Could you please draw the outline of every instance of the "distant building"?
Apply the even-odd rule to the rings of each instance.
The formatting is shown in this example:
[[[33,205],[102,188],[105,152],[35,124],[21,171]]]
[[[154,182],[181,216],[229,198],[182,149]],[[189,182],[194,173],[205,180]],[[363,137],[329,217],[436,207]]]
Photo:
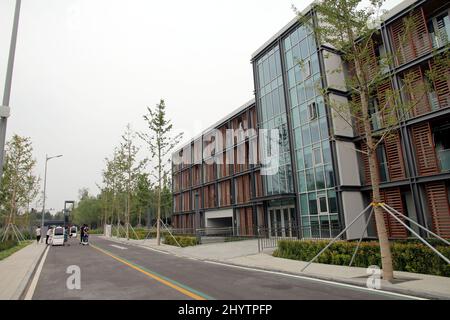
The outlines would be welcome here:
[[[254,235],[258,227],[266,229],[273,234],[311,238],[329,238],[336,234],[371,202],[371,186],[367,159],[354,148],[365,148],[358,123],[350,126],[325,105],[323,96],[314,88],[317,82],[328,88],[328,96],[344,102],[350,98],[350,93],[342,90],[344,73],[328,73],[342,63],[339,55],[332,49],[318,43],[313,33],[295,18],[252,55],[255,87],[255,98],[217,123],[173,154],[174,159],[183,159],[182,163],[173,166],[174,226],[178,228],[221,227],[235,227],[238,234]],[[383,115],[378,108],[389,88],[400,89],[405,76],[413,76],[416,85],[429,81],[429,92],[400,123],[396,132],[380,145],[378,155],[383,200],[394,208],[442,236],[450,238],[450,70],[435,67],[435,56],[445,50],[450,37],[449,3],[437,0],[419,1],[406,0],[388,12],[380,28],[381,33],[373,38],[372,63],[376,69],[378,58],[387,52],[401,52],[386,72],[386,81],[378,87],[377,99],[372,102],[371,114],[378,114],[373,123],[373,130],[383,130]],[[278,129],[280,133],[278,171],[273,175],[262,175],[260,163],[247,157],[243,164],[214,164],[202,155],[212,140],[208,137],[212,129],[219,129],[229,143],[219,150],[214,149],[212,158],[219,158],[239,150],[251,150],[253,141],[262,140],[260,135],[226,138],[226,129]],[[408,231],[392,218],[385,216],[390,238],[405,238],[409,236]],[[404,19],[407,15],[414,18],[415,23],[406,43],[400,43],[400,35],[405,32]],[[405,88],[400,98],[406,101],[414,99],[414,88]],[[441,76],[433,82],[426,78],[426,71],[432,69]],[[360,237],[360,231],[355,228],[345,235],[349,239]],[[195,216],[195,194],[199,200],[199,217]],[[367,236],[375,236],[373,222]],[[302,67],[296,62],[300,57],[304,62]],[[362,228],[366,222],[362,219],[358,222]],[[312,9],[308,8],[302,14],[310,14]]]

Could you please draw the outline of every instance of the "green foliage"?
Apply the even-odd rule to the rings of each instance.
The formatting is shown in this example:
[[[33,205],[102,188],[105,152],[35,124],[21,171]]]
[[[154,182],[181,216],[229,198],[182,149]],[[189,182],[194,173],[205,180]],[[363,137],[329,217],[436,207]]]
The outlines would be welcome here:
[[[100,224],[102,214],[102,210],[101,201],[97,198],[89,195],[85,195],[78,203],[72,212],[72,223],[79,225],[86,224],[90,226],[96,226]]]
[[[0,242],[0,251],[3,251],[11,248],[17,245],[18,243],[18,241],[16,240],[6,240],[8,241]]]
[[[404,241],[392,243],[391,247],[393,258],[394,270],[450,277],[450,265],[447,264],[429,248],[422,244]],[[279,240],[278,246],[273,255],[277,257],[303,261],[310,261],[322,249],[330,242],[326,241],[305,241]],[[325,264],[340,265],[349,265],[352,256],[357,244],[354,242],[342,241],[335,243],[320,256],[316,262]],[[354,261],[353,266],[360,267],[368,267],[372,265],[376,265],[381,266],[381,262],[380,251],[378,242],[373,241],[371,242],[362,242]],[[434,247],[445,256],[450,258],[450,247],[439,245]]]
[[[36,198],[39,188],[39,179],[33,173],[37,161],[33,157],[33,149],[31,139],[27,137],[22,137],[17,135],[13,135],[6,145],[4,171],[0,186],[0,214],[7,215],[13,220],[13,217],[19,213],[21,209],[23,209],[32,201]]]
[[[169,235],[165,235],[163,243],[170,245],[177,246],[179,245],[175,242],[177,241],[179,243],[181,247],[194,246],[198,244],[197,238],[196,237],[186,236],[175,236],[173,237]],[[176,241],[174,239],[175,237]]]
[[[8,257],[14,253],[20,250],[29,245],[33,241],[22,241],[21,243],[17,243],[16,241],[15,245],[11,246],[8,248],[3,250],[1,249],[2,243],[0,243],[0,260],[2,260]]]

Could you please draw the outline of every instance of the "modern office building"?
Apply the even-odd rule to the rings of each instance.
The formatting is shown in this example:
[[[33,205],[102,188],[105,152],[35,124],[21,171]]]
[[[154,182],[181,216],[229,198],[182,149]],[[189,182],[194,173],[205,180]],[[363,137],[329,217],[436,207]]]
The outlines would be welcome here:
[[[343,64],[339,55],[334,49],[319,43],[311,30],[294,19],[252,54],[255,90],[255,99],[234,112],[175,153],[175,157],[190,155],[191,164],[173,165],[174,227],[191,227],[234,226],[243,234],[253,234],[257,226],[272,229],[294,226],[299,230],[298,236],[328,238],[337,233],[371,202],[371,186],[367,157],[356,151],[365,149],[360,123],[350,125],[331,108],[327,107],[321,88],[327,88],[328,99],[345,104],[353,95],[342,87],[347,73],[330,72]],[[374,131],[383,130],[383,113],[380,109],[389,90],[401,90],[400,99],[405,102],[418,100],[406,116],[396,115],[400,120],[393,134],[389,135],[377,150],[383,200],[394,208],[444,237],[450,238],[450,67],[436,63],[448,50],[450,35],[450,4],[437,0],[417,1],[405,0],[385,15],[378,34],[373,37],[370,63],[375,68],[379,67],[377,61],[387,53],[395,54],[395,60],[384,69],[386,77],[371,104],[372,126]],[[206,135],[214,128],[221,130],[232,128],[277,129],[280,133],[280,148],[277,174],[261,175],[261,165],[246,163],[242,165],[209,165],[202,155]],[[222,150],[213,151],[219,156],[243,148],[250,149],[256,136],[236,137]],[[390,238],[405,238],[410,235],[406,229],[392,218],[386,216],[385,220]],[[367,221],[362,220],[345,234],[348,239],[358,238]],[[427,93],[418,98],[414,89],[426,83]],[[196,219],[195,193],[199,195],[198,215]],[[365,236],[374,236],[374,223]],[[301,14],[315,16],[310,7]],[[406,17],[414,22],[413,27],[406,27]],[[439,76],[429,78],[430,71]]]

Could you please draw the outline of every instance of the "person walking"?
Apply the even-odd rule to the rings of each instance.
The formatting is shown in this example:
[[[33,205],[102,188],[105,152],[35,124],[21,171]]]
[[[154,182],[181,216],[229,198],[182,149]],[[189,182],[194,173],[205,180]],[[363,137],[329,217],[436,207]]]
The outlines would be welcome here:
[[[84,235],[84,226],[85,225],[81,226],[80,233],[80,244],[82,244]]]
[[[41,238],[41,230],[40,226],[37,226],[36,231],[35,229],[37,243],[39,243]]]
[[[46,242],[47,246],[49,244],[48,241],[52,231],[52,227],[50,226],[49,225],[46,235]]]

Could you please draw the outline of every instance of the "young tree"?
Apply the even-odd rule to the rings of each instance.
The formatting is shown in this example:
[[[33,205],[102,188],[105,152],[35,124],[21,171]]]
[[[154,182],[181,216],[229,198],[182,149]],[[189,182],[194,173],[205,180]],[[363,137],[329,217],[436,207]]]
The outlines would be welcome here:
[[[182,132],[172,137],[172,132],[173,126],[170,120],[166,119],[165,101],[160,99],[160,103],[156,105],[155,109],[153,110],[149,107],[147,108],[148,114],[144,115],[144,118],[147,123],[149,131],[148,133],[140,133],[138,134],[141,139],[146,142],[152,157],[155,159],[156,163],[155,167],[157,184],[157,244],[160,245],[160,232],[161,210],[161,199],[163,183],[164,183],[163,178],[168,173],[167,166],[170,162],[170,153],[182,138],[183,134]]]
[[[342,65],[333,70],[327,70],[328,74],[336,73],[345,74],[345,81],[340,89],[351,92],[352,98],[348,103],[339,103],[329,97],[327,88],[321,88],[328,106],[351,126],[356,124],[365,143],[365,147],[358,151],[368,159],[377,232],[380,246],[383,274],[383,278],[387,280],[393,280],[393,267],[390,246],[382,208],[376,205],[382,201],[380,190],[380,180],[377,156],[377,148],[396,131],[399,122],[407,117],[427,93],[427,85],[419,86],[414,81],[413,77],[406,75],[403,81],[402,87],[397,90],[390,88],[381,94],[379,88],[384,84],[389,83],[389,74],[385,72],[401,52],[395,52],[391,55],[387,54],[375,58],[374,49],[374,39],[380,38],[379,31],[380,20],[384,0],[371,0],[369,8],[363,7],[365,1],[359,0],[319,0],[312,5],[312,15],[303,16],[297,12],[301,23],[313,30],[320,44],[325,44],[338,52],[342,61]],[[414,19],[407,19],[402,42],[406,43],[409,33],[415,30]],[[401,93],[414,90],[415,99],[401,100]],[[373,101],[378,101],[379,112],[372,112]],[[373,123],[379,123],[382,130],[374,130]],[[303,61],[299,60],[299,65],[303,68]],[[344,73],[344,66],[348,68],[348,72]]]
[[[152,185],[148,176],[149,175],[145,173],[138,174],[139,175],[135,192],[137,210],[138,212],[138,226],[141,226],[142,212],[148,210],[151,204],[152,196]]]
[[[112,159],[106,158],[106,167],[102,173],[103,177],[103,182],[107,191],[109,198],[108,198],[111,202],[110,211],[111,209],[110,222],[113,223],[115,215],[117,218],[116,222],[118,227],[118,229],[121,221],[120,216],[121,206],[123,195],[125,189],[122,168],[123,158],[118,149],[115,149],[113,154]]]
[[[122,141],[118,153],[119,166],[124,183],[126,195],[126,236],[129,240],[129,233],[130,219],[132,200],[132,191],[136,189],[139,177],[142,170],[145,166],[147,161],[146,159],[140,161],[136,158],[139,151],[139,147],[135,145],[134,140],[136,136],[135,132],[131,129],[131,125],[128,124],[125,132],[122,136]]]
[[[1,201],[0,206],[1,211],[8,215],[8,224],[15,222],[15,217],[19,212],[20,209],[26,208],[31,201],[36,197],[39,189],[39,179],[32,173],[37,161],[33,157],[33,148],[30,138],[14,135],[6,146],[6,157],[4,167],[4,173],[1,181],[0,190],[0,197]]]

